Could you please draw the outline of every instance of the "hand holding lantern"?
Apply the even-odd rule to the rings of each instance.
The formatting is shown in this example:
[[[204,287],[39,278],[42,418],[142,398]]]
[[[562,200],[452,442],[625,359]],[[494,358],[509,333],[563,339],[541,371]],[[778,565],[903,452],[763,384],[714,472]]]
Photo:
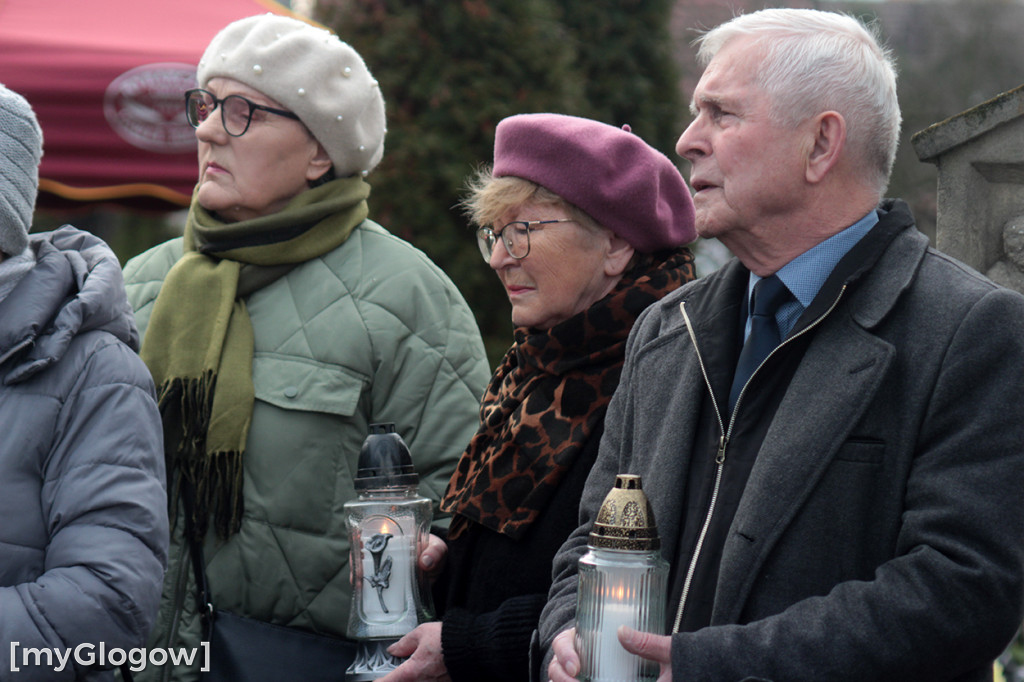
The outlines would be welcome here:
[[[655,680],[658,675],[657,665],[625,650],[618,639],[617,629],[622,625],[644,632],[662,635],[665,627],[665,598],[669,565],[660,555],[660,543],[650,505],[642,490],[639,476],[621,474],[616,477],[615,485],[604,500],[588,541],[588,552],[580,559],[575,647],[579,655],[581,668],[579,679],[589,682],[646,682]]]

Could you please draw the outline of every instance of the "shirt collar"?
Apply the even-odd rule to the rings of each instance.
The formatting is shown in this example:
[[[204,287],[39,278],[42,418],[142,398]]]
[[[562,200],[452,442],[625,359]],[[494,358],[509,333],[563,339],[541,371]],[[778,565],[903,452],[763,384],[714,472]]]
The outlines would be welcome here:
[[[804,309],[809,305],[837,264],[877,223],[878,219],[877,212],[872,210],[860,220],[793,259],[776,273]],[[754,286],[761,278],[751,272],[748,284],[748,301]]]

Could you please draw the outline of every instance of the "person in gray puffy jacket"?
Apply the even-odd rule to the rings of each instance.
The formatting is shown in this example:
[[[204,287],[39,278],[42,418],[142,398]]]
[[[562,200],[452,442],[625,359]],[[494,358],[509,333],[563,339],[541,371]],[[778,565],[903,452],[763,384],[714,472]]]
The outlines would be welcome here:
[[[114,254],[99,238],[69,226],[47,233],[28,235],[37,191],[43,137],[30,105],[19,95],[0,85],[0,297],[0,569],[0,680],[112,680],[106,653],[118,649],[123,654],[143,646],[156,616],[167,554],[168,528],[160,420],[151,376],[135,352],[139,339],[124,290],[120,266]]]

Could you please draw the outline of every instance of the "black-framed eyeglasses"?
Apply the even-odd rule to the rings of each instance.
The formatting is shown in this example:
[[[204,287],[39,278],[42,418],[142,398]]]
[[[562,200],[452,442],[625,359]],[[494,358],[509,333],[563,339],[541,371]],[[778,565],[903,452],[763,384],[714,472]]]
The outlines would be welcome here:
[[[568,217],[559,219],[527,221],[514,221],[507,224],[496,232],[491,227],[480,227],[476,232],[479,250],[485,261],[489,262],[494,248],[500,238],[503,242],[507,252],[514,259],[520,260],[529,255],[531,226],[557,223],[576,222]]]
[[[230,95],[222,99],[203,89],[192,89],[185,92],[186,116],[189,124],[196,128],[212,114],[219,107],[221,111],[221,118],[224,129],[231,136],[240,137],[248,130],[253,114],[256,110],[265,111],[299,121],[299,116],[290,111],[257,104],[239,95]]]

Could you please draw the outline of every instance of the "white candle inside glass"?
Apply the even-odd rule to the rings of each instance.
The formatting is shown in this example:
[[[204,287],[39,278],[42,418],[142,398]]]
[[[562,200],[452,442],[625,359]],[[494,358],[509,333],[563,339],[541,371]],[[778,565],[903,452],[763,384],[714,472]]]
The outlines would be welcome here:
[[[637,628],[637,605],[630,603],[623,603],[624,590],[621,586],[617,588],[610,588],[601,606],[601,625],[598,635],[597,652],[598,650],[597,669],[591,679],[603,682],[630,681],[636,678],[637,657],[625,650],[618,638],[618,628],[622,625]]]
[[[410,580],[409,572],[410,564],[409,553],[411,549],[410,538],[392,521],[378,517],[369,518],[362,529],[362,598],[363,620],[369,625],[392,625],[407,617]],[[374,552],[370,549],[370,544],[384,544],[379,553],[379,565],[375,565]],[[384,583],[388,568],[391,572],[386,578],[386,587]],[[371,542],[377,537],[376,543]]]

